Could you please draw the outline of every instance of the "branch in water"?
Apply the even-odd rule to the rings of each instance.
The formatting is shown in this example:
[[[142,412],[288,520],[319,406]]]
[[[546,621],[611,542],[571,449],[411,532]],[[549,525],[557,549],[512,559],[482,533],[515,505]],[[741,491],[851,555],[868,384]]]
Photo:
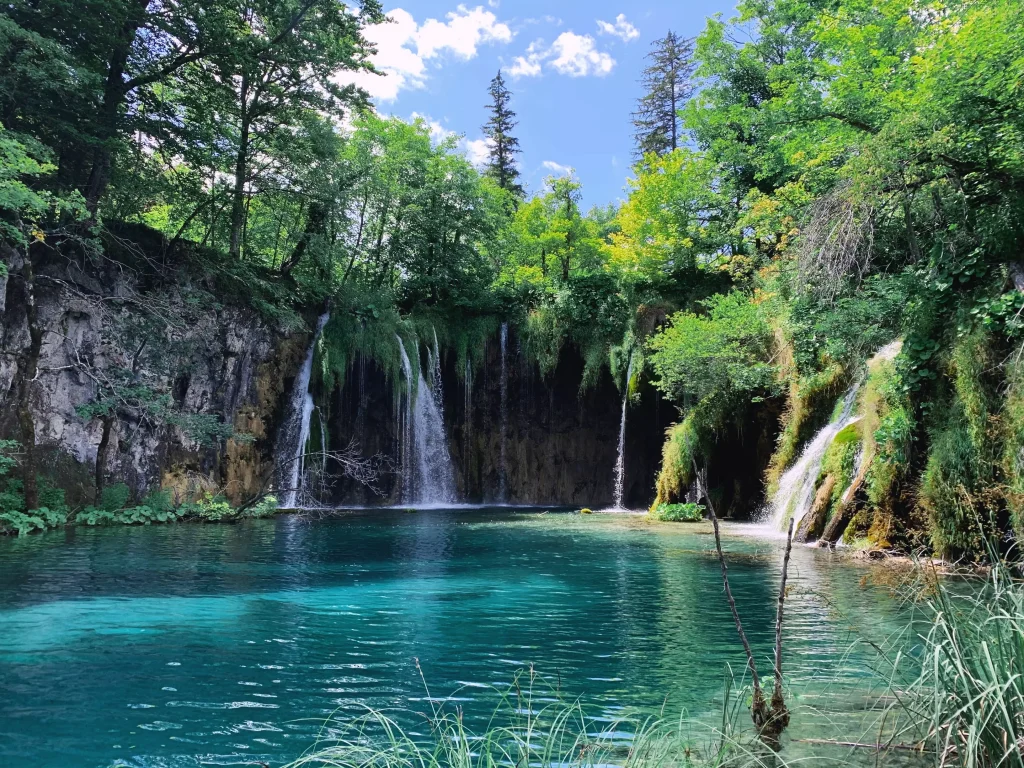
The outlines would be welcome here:
[[[748,640],[729,584],[728,569],[722,549],[718,519],[706,486],[706,470],[698,469],[694,461],[694,470],[698,493],[706,502],[713,526],[716,548],[721,569],[726,597],[742,644],[745,651],[753,685],[753,697],[751,715],[755,725],[760,732],[771,717],[763,694],[754,656]]]

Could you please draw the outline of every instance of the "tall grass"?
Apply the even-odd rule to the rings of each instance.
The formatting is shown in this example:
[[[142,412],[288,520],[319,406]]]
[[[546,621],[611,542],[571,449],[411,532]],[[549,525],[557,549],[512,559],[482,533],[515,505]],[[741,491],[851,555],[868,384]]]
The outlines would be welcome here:
[[[721,723],[715,727],[681,718],[673,720],[660,718],[628,719],[613,723],[593,718],[581,702],[565,702],[548,690],[541,696],[534,692],[539,681],[531,669],[528,688],[522,691],[518,677],[485,728],[477,733],[467,726],[461,710],[447,711],[433,704],[425,734],[404,729],[390,713],[368,709],[363,716],[333,726],[330,742],[320,744],[285,768],[497,768],[541,766],[548,768],[605,768],[612,765],[632,768],[786,768],[786,763],[751,735],[747,739],[735,729],[741,715],[747,715],[741,701],[727,692]]]
[[[930,628],[921,636],[912,664],[917,673],[906,691],[896,691],[897,705],[906,715],[922,747],[935,756],[935,766],[970,768],[1024,768],[1024,583],[1016,579],[1008,566],[997,562],[984,579],[980,577],[964,580],[929,579],[923,604]]]

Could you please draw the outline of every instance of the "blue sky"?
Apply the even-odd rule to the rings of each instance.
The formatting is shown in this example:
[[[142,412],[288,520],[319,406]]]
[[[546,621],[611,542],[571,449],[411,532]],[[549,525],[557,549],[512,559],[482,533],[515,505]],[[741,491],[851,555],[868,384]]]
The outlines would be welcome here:
[[[621,199],[630,168],[633,135],[629,117],[639,93],[638,79],[651,43],[670,29],[686,37],[699,33],[707,17],[718,12],[730,17],[735,3],[728,0],[633,0],[594,0],[590,2],[542,2],[538,0],[493,0],[460,4],[455,0],[399,0],[384,7],[394,22],[371,30],[368,35],[379,47],[375,63],[388,77],[359,76],[355,79],[372,93],[379,111],[408,119],[416,114],[430,121],[439,136],[448,131],[465,136],[461,145],[472,160],[484,150],[481,127],[486,120],[487,86],[500,67],[514,94],[513,106],[520,122],[517,133],[523,150],[519,164],[529,191],[539,191],[546,176],[573,167],[583,184],[585,207]]]

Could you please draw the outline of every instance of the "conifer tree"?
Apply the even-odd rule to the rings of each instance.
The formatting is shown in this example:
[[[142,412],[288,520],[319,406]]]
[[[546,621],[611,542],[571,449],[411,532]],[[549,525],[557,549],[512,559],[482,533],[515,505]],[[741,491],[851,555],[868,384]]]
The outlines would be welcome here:
[[[633,115],[637,156],[641,157],[649,153],[664,155],[678,148],[680,141],[680,124],[679,111],[695,90],[692,79],[695,68],[693,60],[693,40],[680,37],[670,30],[663,39],[656,41],[647,57],[651,63],[643,71],[641,81],[645,94],[638,101],[638,109]]]
[[[524,193],[522,185],[518,183],[520,174],[514,157],[520,153],[519,142],[510,132],[519,124],[515,119],[516,115],[509,107],[511,96],[500,70],[488,88],[493,102],[488,106],[491,116],[482,129],[489,142],[490,154],[485,171],[486,175],[494,179],[500,187],[520,198]]]

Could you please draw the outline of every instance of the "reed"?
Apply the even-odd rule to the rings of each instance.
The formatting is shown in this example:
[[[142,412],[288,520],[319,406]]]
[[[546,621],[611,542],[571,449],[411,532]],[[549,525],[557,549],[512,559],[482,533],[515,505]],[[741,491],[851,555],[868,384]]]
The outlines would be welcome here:
[[[758,740],[753,732],[738,730],[737,724],[745,710],[739,698],[732,695],[731,681],[728,685],[720,724],[713,726],[688,719],[685,715],[675,719],[658,717],[627,719],[611,724],[593,719],[584,703],[564,701],[551,690],[537,693],[547,682],[531,671],[514,682],[484,729],[477,733],[466,725],[460,709],[449,711],[433,703],[425,733],[407,730],[397,722],[398,715],[368,708],[363,716],[341,723],[330,723],[331,736],[285,768],[491,768],[515,766],[557,766],[561,768],[670,768],[787,768],[787,763]]]

